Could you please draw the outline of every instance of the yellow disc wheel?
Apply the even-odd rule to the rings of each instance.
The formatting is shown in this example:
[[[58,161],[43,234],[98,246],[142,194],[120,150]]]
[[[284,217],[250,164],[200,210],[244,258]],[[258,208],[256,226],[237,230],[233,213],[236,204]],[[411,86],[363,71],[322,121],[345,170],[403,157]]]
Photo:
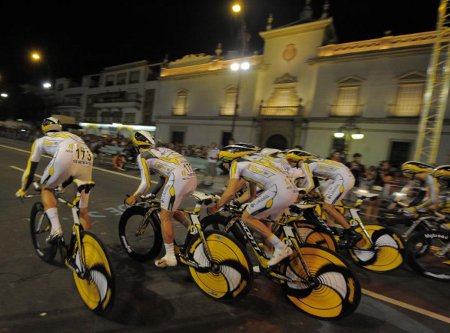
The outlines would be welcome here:
[[[328,319],[335,319],[344,317],[354,312],[359,303],[361,295],[361,289],[358,281],[342,259],[335,253],[327,249],[314,245],[300,245],[300,251],[301,259],[298,257],[291,259],[289,263],[281,266],[281,272],[293,280],[282,284],[282,288],[291,302],[301,310],[314,317]],[[310,273],[306,272],[305,265]]]
[[[404,260],[404,245],[400,236],[392,230],[378,225],[366,225],[365,228],[370,237],[373,244],[372,244],[360,227],[355,230],[362,235],[363,239],[359,241],[356,245],[348,250],[351,257],[356,263],[364,268],[372,271],[381,272],[391,271],[401,266]]]
[[[303,221],[295,222],[295,226],[299,235],[304,242],[308,244],[313,244],[321,246],[329,249],[332,251],[336,251],[337,246],[334,237],[330,234],[322,230],[317,226],[311,223]]]
[[[237,299],[248,293],[251,288],[253,273],[251,264],[247,254],[243,248],[227,234],[221,232],[206,231],[205,236],[208,248],[212,257],[212,261],[208,260],[204,245],[201,241],[200,237],[195,237],[190,243],[188,247],[188,253],[189,259],[195,261],[198,265],[198,267],[189,266],[190,273],[194,281],[203,292],[213,298],[219,300],[232,300]]]
[[[75,273],[73,273],[75,284],[81,298],[87,307],[92,311],[101,314],[108,310],[112,304],[114,292],[114,283],[112,270],[108,256],[100,241],[92,234],[88,232],[81,232],[84,260],[84,268],[86,271],[86,276],[79,276]],[[75,262],[78,268],[82,266],[80,258],[80,251],[76,249]]]

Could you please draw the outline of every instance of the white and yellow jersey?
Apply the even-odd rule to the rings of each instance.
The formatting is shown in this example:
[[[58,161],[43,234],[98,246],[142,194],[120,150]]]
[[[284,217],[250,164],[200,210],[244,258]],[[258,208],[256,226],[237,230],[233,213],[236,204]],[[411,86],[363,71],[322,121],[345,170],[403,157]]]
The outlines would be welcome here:
[[[54,157],[57,153],[61,146],[65,150],[67,145],[73,144],[77,144],[82,148],[76,151],[83,154],[82,158],[89,156],[92,157],[89,150],[85,145],[84,141],[78,136],[69,132],[49,132],[44,136],[34,141],[31,150],[30,156],[28,160],[26,168],[22,177],[22,189],[26,190],[32,182],[37,165],[43,155],[46,154]],[[72,156],[67,155],[63,158],[67,158],[68,162],[72,162]],[[93,161],[89,161],[89,164],[92,165]]]
[[[324,159],[311,159],[313,160],[308,160],[301,164],[301,168],[305,177],[303,185],[307,193],[314,188],[314,176],[332,180],[343,179],[354,179],[354,177],[350,170],[343,164],[335,161]]]
[[[189,163],[184,156],[170,149],[162,147],[157,148],[153,148],[140,153],[137,157],[137,163],[141,172],[141,183],[135,194],[142,194],[148,192],[150,185],[150,169],[167,179],[172,176],[177,177],[174,179],[186,179],[196,177],[195,173]]]
[[[257,185],[260,189],[264,190],[267,189],[273,185],[283,185],[289,188],[295,188],[293,182],[282,165],[278,163],[273,159],[257,154],[250,154],[252,155],[247,155],[233,161],[230,167],[230,179],[237,179],[241,178]]]
[[[68,132],[50,132],[44,136],[35,140],[32,146],[30,158],[31,162],[39,162],[43,154],[54,156],[58,149],[58,147],[62,142],[66,140],[75,143],[84,144],[84,141],[78,136],[72,133]]]

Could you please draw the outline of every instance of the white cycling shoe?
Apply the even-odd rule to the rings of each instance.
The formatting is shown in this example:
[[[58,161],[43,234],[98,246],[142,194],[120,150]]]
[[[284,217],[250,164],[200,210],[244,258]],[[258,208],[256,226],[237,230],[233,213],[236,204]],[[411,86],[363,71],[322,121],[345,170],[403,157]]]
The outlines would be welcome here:
[[[155,261],[155,265],[160,268],[164,268],[170,266],[170,267],[177,266],[177,260],[175,256],[168,256],[166,255],[161,258],[156,260]]]
[[[289,256],[293,253],[292,249],[289,247],[287,246],[281,249],[275,248],[275,250],[272,257],[268,262],[268,265],[271,266],[275,265],[282,261],[284,259]]]

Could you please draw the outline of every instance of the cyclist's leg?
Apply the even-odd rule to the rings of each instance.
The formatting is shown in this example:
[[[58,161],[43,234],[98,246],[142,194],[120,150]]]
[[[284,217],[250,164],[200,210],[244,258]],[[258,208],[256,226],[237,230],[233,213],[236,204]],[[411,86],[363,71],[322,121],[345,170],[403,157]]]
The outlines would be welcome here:
[[[276,235],[272,233],[271,229],[260,220],[270,216],[277,217],[282,213],[284,209],[295,202],[297,198],[297,192],[275,185],[265,191],[252,202],[243,213],[242,220],[251,228],[262,234],[275,249],[273,256],[269,261],[269,266],[275,265],[283,259],[292,253],[292,250],[283,243]]]
[[[75,178],[75,182],[78,187],[84,184],[92,183],[92,172],[93,164],[91,159],[90,164],[85,164],[77,163],[71,164],[70,171],[70,176]],[[84,230],[89,230],[91,226],[91,221],[88,212],[88,207],[90,192],[86,193],[83,189],[80,194],[79,209],[79,214],[80,222]]]
[[[161,210],[160,214],[163,239],[166,252],[164,257],[155,261],[157,267],[175,266],[177,263],[174,251],[174,234],[172,220],[174,214],[179,207],[186,194],[190,193],[195,189],[197,182],[195,177],[185,180],[181,177],[177,177],[176,181],[176,175],[172,174],[169,178],[161,195]],[[180,218],[179,212],[176,217]]]
[[[57,186],[66,180],[69,176],[67,173],[67,163],[64,158],[64,154],[58,151],[46,168],[41,179],[42,188],[41,193],[41,197],[45,211],[50,221],[52,228],[47,241],[51,242],[57,238],[57,237],[62,235],[62,228],[59,220],[57,206],[57,202],[55,197],[53,191]]]

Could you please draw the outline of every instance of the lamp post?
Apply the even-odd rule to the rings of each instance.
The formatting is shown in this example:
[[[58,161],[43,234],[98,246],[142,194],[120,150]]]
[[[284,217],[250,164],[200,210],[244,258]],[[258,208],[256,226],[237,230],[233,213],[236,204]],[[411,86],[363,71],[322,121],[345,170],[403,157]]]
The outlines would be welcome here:
[[[349,118],[345,124],[339,128],[337,132],[334,133],[334,137],[340,139],[344,139],[344,151],[345,155],[347,155],[349,146],[349,142],[352,140],[359,140],[363,139],[365,135],[361,132],[361,128],[356,125],[354,120],[353,118]]]
[[[43,88],[42,97],[44,98],[45,110],[45,116],[49,116],[49,112],[48,107],[49,109],[50,90],[53,86],[51,82],[51,75],[50,66],[48,62],[43,57],[41,52],[36,50],[35,50],[30,53],[30,58],[32,62],[38,64],[42,64],[46,66],[47,74],[45,79],[46,80],[41,83],[41,87]]]
[[[238,71],[237,86],[234,107],[234,111],[232,119],[231,134],[231,138],[234,139],[234,134],[237,115],[239,108],[239,100],[241,85],[242,75],[242,71],[246,71],[250,69],[250,63],[247,61],[239,61],[231,64],[231,71]],[[241,40],[240,49],[239,59],[242,60],[246,52],[247,44],[246,27],[244,17],[242,12],[243,10],[243,1],[240,1],[233,4],[231,8],[234,13],[239,16],[240,20],[240,36]]]

